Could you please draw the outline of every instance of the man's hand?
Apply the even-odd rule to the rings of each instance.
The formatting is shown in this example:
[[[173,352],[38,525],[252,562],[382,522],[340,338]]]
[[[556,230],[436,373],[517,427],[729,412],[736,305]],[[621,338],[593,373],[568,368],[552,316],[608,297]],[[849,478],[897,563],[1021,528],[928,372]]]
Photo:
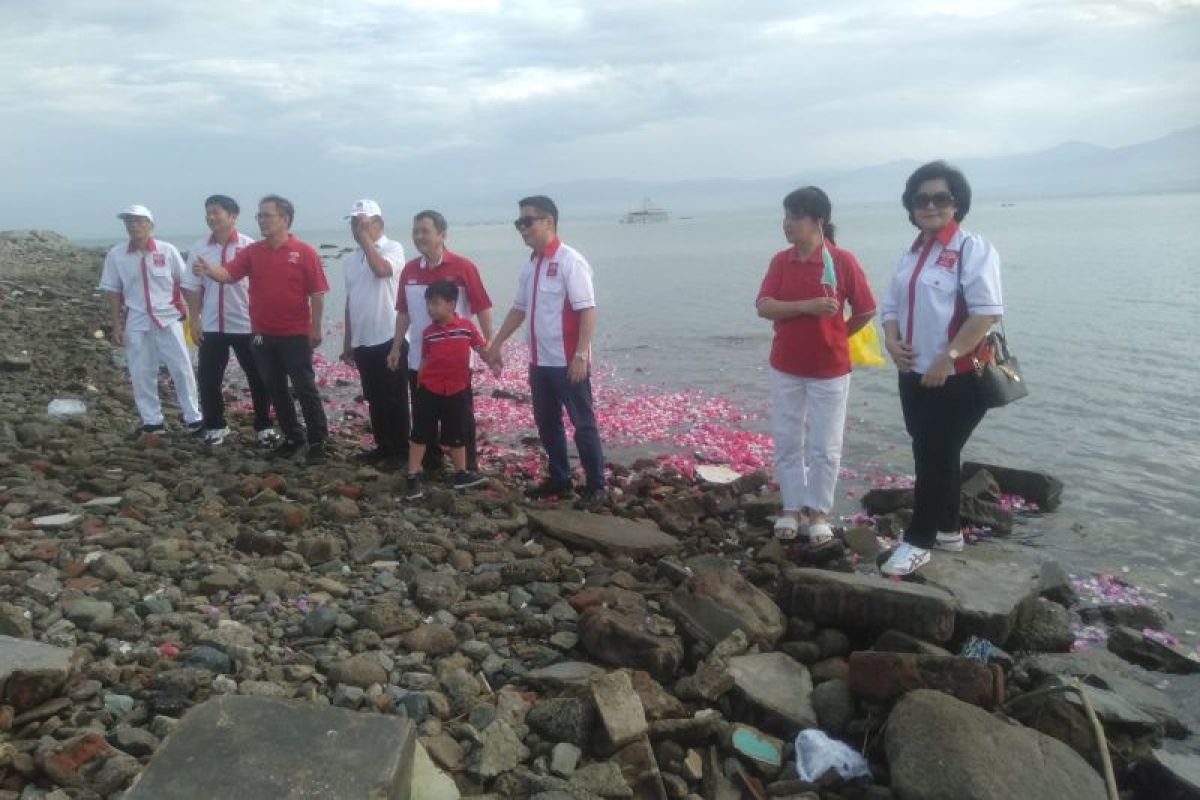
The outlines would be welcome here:
[[[347,344],[344,347],[340,357],[341,361],[349,366],[356,366],[353,354],[353,348]]]
[[[949,355],[943,352],[936,357],[931,365],[921,379],[921,386],[928,388],[937,388],[944,385],[949,375],[953,373],[954,364]]]
[[[498,377],[503,368],[503,359],[499,347],[494,346],[490,346],[483,352],[483,357]]]
[[[201,256],[197,256],[192,268],[193,275],[202,276],[208,275],[206,274],[211,265]]]
[[[191,317],[189,320],[191,331],[192,340],[197,345],[201,343],[204,337],[202,327],[202,321],[197,317]]]
[[[568,379],[571,384],[577,384],[588,378],[589,366],[587,360],[576,357],[572,359],[570,366],[568,368]]]
[[[898,339],[885,338],[885,346],[889,354],[900,372],[905,372],[911,371],[915,362],[915,354],[911,346]]]
[[[363,223],[366,218],[359,216],[355,216],[351,218],[351,228],[353,237],[355,241],[361,248],[366,249],[367,246],[372,243],[367,234],[366,227]]]
[[[112,341],[117,345],[124,345],[123,329],[121,325],[114,325],[112,332]]]
[[[816,316],[831,316],[839,311],[839,304],[837,300],[829,297],[819,297],[806,301],[805,313]]]
[[[320,327],[315,327],[310,331],[309,338],[310,345],[313,350],[319,347],[323,340],[323,336]]]
[[[401,369],[401,358],[402,354],[400,348],[394,347],[389,350],[386,360],[386,365],[389,370],[393,371],[397,371]]]

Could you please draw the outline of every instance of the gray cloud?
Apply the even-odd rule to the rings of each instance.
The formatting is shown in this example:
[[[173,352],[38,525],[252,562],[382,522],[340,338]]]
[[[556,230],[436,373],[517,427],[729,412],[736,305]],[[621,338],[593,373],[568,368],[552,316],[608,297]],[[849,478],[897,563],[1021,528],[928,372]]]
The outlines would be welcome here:
[[[109,232],[111,209],[135,199],[158,203],[160,216],[193,220],[197,196],[211,191],[288,192],[315,216],[335,213],[350,195],[389,193],[408,206],[439,201],[465,209],[481,194],[582,178],[678,179],[711,176],[761,177],[938,155],[968,156],[1030,151],[1075,138],[1118,145],[1195,124],[1200,72],[1200,4],[1167,0],[1046,4],[1027,0],[898,4],[873,0],[806,12],[794,2],[513,2],[482,0],[326,3],[145,2],[65,0],[51,4],[3,4],[0,15],[0,161],[11,188],[0,201],[0,225],[49,225],[80,234]]]

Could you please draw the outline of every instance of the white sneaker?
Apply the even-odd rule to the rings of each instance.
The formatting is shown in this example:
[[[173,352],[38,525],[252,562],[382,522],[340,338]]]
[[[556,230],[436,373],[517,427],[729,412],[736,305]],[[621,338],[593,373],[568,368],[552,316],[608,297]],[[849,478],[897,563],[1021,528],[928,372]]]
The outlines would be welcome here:
[[[203,440],[206,445],[213,446],[220,446],[230,434],[230,429],[225,427],[218,429],[210,429],[205,431]]]
[[[898,547],[893,550],[887,562],[882,565],[881,571],[884,575],[893,576],[907,576],[926,564],[931,560],[930,550],[914,546],[906,542],[902,542]]]
[[[934,549],[952,552],[963,552],[965,545],[965,540],[960,530],[955,532],[937,532],[934,544]]]
[[[830,541],[834,538],[834,534],[830,525],[824,522],[810,524],[807,528],[806,534],[809,541],[812,545],[819,545],[824,544]]]
[[[278,446],[282,441],[282,436],[274,428],[269,428],[258,431],[257,435],[257,439],[260,446],[266,449],[272,449]]]

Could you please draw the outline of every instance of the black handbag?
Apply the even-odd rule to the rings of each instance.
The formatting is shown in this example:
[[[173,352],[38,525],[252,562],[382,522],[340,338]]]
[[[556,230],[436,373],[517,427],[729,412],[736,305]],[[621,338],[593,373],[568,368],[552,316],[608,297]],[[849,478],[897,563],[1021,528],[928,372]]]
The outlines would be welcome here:
[[[973,366],[982,399],[986,408],[990,409],[1005,406],[1028,395],[1028,389],[1017,358],[1010,352],[1002,319],[999,330],[991,329],[973,353]],[[958,294],[965,310],[967,304],[962,282],[962,270],[966,257],[966,245],[969,240],[965,238],[960,253],[958,271]]]

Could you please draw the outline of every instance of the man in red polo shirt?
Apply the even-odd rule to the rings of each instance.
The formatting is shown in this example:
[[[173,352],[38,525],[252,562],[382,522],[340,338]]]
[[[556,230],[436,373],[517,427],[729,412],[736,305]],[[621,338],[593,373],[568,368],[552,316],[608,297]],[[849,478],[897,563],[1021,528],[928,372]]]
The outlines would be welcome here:
[[[289,390],[288,381],[301,405],[307,431],[307,460],[311,465],[325,462],[328,427],[312,364],[312,351],[321,343],[323,302],[328,286],[319,256],[314,248],[298,239],[289,231],[295,215],[292,202],[272,194],[260,201],[257,219],[263,239],[240,250],[231,262],[220,268],[198,257],[194,270],[220,283],[234,282],[249,276],[250,315],[256,361],[269,390],[278,421],[286,440],[275,452],[281,457],[290,457],[305,447],[305,428],[301,428]]]
[[[445,217],[436,210],[423,210],[414,216],[412,238],[420,256],[406,263],[401,273],[396,301],[396,326],[387,364],[393,369],[402,369],[404,341],[409,338],[407,368],[411,396],[415,398],[418,372],[421,364],[422,346],[421,334],[432,321],[427,310],[424,292],[430,284],[447,279],[459,288],[455,312],[466,320],[475,315],[484,339],[490,339],[492,332],[492,303],[484,287],[476,265],[462,256],[447,250],[446,243],[448,226]],[[475,422],[473,412],[468,418],[466,437],[466,464],[469,471],[478,470]],[[423,465],[426,471],[439,470],[444,460],[435,437],[427,445]],[[473,395],[469,399],[473,410]]]

